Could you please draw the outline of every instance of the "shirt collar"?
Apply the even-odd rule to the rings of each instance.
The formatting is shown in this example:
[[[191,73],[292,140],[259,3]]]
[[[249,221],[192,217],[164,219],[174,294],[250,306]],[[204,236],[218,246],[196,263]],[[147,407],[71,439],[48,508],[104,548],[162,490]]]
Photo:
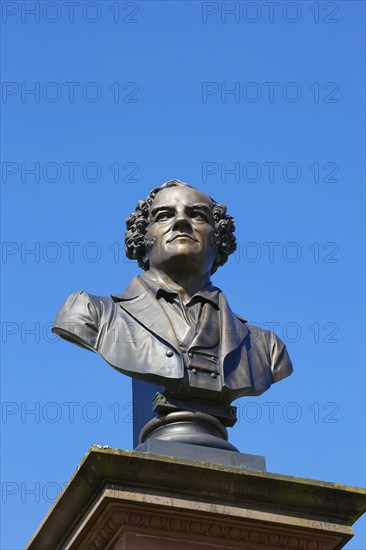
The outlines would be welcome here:
[[[163,280],[153,277],[149,271],[147,271],[138,277],[153,293],[158,299],[160,295],[178,296],[178,292],[167,285]],[[193,296],[190,299],[185,305],[188,306],[194,301],[200,301],[209,302],[219,310],[219,295],[221,291],[210,283],[206,287],[200,290]]]

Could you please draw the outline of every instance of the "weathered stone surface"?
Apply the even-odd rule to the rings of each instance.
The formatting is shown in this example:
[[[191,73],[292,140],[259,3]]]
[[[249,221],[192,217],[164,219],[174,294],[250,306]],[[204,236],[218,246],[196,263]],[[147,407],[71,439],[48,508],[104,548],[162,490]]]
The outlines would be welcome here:
[[[150,438],[134,450],[137,452],[141,452],[165,456],[183,458],[197,461],[201,461],[247,469],[261,471],[266,471],[265,459],[263,456],[247,454],[220,449],[180,443],[179,442],[158,440]]]
[[[91,447],[65,490],[56,502],[28,545],[28,550],[138,550],[171,549],[208,550],[214,548],[258,550],[333,550],[342,548],[352,536],[352,525],[366,508],[365,491],[359,488],[213,464],[141,453]]]

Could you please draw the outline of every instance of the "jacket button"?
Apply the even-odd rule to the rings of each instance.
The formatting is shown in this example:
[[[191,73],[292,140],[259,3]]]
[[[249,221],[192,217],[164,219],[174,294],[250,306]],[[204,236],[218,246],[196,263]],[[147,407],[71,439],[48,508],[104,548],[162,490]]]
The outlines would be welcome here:
[[[217,374],[215,373],[211,373],[211,377],[215,379],[216,377],[217,379]]]
[[[174,354],[172,350],[168,349],[166,352],[166,356],[168,357],[172,357]]]
[[[191,372],[194,374],[196,374],[197,373],[197,369],[196,368],[192,368]]]
[[[191,352],[188,353],[189,358],[192,358],[193,357],[193,353]]]

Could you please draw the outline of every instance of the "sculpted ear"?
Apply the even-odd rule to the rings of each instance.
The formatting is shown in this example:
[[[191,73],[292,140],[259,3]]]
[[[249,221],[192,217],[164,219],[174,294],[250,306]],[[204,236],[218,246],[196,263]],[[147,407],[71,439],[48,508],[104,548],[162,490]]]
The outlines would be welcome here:
[[[216,264],[215,263],[220,261],[221,255],[219,249],[220,247],[220,243],[216,235],[214,235],[211,240],[214,251],[215,252],[211,255],[213,256],[212,267]],[[217,268],[216,266],[211,273],[215,272]]]
[[[142,259],[142,261],[147,271],[149,268],[149,255],[155,241],[155,239],[147,235],[145,235],[144,240],[145,253]]]
[[[146,235],[144,241],[146,251],[146,255],[145,256],[150,252],[155,241],[155,238],[152,237],[148,235]]]

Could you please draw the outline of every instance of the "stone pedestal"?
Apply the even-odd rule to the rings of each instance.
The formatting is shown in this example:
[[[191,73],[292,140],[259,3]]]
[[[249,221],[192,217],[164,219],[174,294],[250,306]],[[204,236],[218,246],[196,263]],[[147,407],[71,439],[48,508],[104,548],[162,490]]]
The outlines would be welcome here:
[[[90,448],[67,487],[60,496],[27,546],[28,550],[179,550],[243,549],[248,550],[334,550],[342,548],[352,536],[352,525],[366,508],[365,490],[352,487],[191,460],[143,453],[95,447]]]

